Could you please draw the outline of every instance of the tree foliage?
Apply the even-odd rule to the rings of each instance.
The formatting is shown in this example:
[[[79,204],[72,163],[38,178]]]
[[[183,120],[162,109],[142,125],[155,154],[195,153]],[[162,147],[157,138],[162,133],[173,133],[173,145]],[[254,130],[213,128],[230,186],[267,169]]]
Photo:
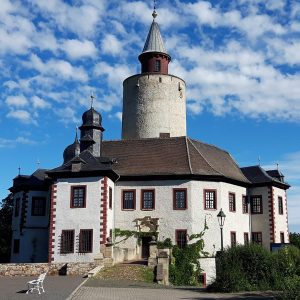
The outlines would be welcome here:
[[[261,290],[269,290],[284,291],[279,295],[283,297],[294,294],[299,286],[300,278],[300,250],[294,246],[286,246],[273,253],[268,251],[261,246],[254,244],[248,245],[239,245],[235,247],[228,248],[218,257],[217,264],[217,269],[216,280],[210,287],[213,291],[228,292],[248,291]],[[295,298],[281,298],[284,299],[299,300],[300,298]],[[296,286],[292,286],[295,282]],[[298,296],[300,292],[298,289]]]
[[[181,285],[192,286],[201,284],[200,280],[200,276],[202,271],[199,260],[201,256],[206,256],[209,254],[204,251],[204,242],[203,237],[207,228],[206,224],[204,230],[198,234],[194,234],[189,237],[189,244],[182,248],[179,248],[177,245],[173,246],[172,255],[172,262],[170,266],[170,281],[175,285]]]
[[[13,208],[13,198],[11,194],[1,201],[0,208],[0,263],[10,262],[11,243],[11,239],[12,233],[11,227]]]
[[[300,233],[293,232],[295,233],[290,233],[289,237],[290,241],[291,244],[299,248],[300,250]]]

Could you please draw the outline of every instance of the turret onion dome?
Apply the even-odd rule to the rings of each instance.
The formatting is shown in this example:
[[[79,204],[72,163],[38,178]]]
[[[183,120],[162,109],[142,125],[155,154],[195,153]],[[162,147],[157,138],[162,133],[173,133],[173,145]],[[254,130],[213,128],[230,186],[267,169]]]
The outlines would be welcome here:
[[[101,114],[96,111],[92,106],[90,109],[83,113],[82,118],[82,123],[83,121],[81,128],[84,127],[89,127],[89,126],[98,128],[104,130],[102,126],[102,118]]]
[[[66,147],[63,153],[64,164],[71,160],[72,159],[80,154],[80,144],[77,137],[77,133],[76,131],[76,135],[74,143]]]

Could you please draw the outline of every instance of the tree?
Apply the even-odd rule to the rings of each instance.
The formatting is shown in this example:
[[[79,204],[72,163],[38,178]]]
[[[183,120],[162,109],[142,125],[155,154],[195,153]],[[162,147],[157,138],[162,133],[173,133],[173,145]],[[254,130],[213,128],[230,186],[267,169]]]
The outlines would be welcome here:
[[[11,244],[12,231],[11,226],[12,221],[13,205],[13,199],[12,194],[9,194],[6,198],[1,201],[0,206],[0,263],[10,262]]]
[[[290,243],[295,246],[299,248],[300,250],[300,233],[290,233],[289,237],[290,239]]]

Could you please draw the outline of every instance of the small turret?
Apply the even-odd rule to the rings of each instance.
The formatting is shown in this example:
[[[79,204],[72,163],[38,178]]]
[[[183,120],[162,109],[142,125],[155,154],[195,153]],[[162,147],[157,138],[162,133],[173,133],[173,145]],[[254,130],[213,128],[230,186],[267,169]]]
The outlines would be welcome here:
[[[83,113],[82,118],[82,124],[79,128],[81,132],[80,143],[80,151],[82,152],[86,150],[90,151],[92,155],[96,157],[100,157],[101,155],[102,132],[105,130],[102,126],[102,118],[101,114],[96,111],[93,107],[93,102],[90,109]],[[95,98],[91,95],[92,101]]]
[[[78,140],[77,133],[77,127],[76,129],[76,133],[74,143],[66,147],[63,153],[64,164],[71,160],[72,159],[80,154],[80,144]]]

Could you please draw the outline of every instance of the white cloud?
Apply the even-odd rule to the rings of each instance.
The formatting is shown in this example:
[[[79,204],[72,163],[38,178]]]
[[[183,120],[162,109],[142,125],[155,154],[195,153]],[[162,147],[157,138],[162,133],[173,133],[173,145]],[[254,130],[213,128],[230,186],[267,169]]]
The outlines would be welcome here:
[[[199,1],[195,3],[190,3],[186,5],[184,9],[187,15],[194,16],[201,25],[208,25],[214,28],[223,26],[230,27],[234,27],[242,32],[247,34],[250,39],[255,39],[263,35],[268,32],[271,32],[277,35],[283,35],[286,31],[283,26],[273,21],[269,15],[263,14],[259,14],[251,13],[243,17],[240,12],[236,10],[232,10],[227,12],[223,12],[216,8],[212,6],[212,4],[206,1]]]
[[[8,118],[12,118],[17,120],[23,123],[28,124],[36,124],[36,122],[33,118],[32,116],[28,111],[24,110],[12,110],[14,111],[10,111],[7,115]]]
[[[18,144],[27,145],[35,145],[37,142],[33,140],[22,136],[18,136],[17,138],[13,139],[8,139],[0,138],[0,148],[11,148],[17,146]]]
[[[124,79],[128,77],[132,74],[133,74],[133,70],[126,64],[121,64],[111,65],[105,62],[99,62],[94,68],[94,74],[97,76],[104,76],[107,80],[111,88],[113,88],[119,91],[120,94],[120,88]]]
[[[62,46],[62,50],[65,51],[68,56],[73,59],[85,58],[94,58],[97,54],[97,50],[93,42],[92,42],[88,40],[79,41],[81,40],[70,39],[72,40],[67,40],[63,41]]]
[[[113,115],[121,122],[122,122],[122,112],[117,112]]]
[[[67,107],[63,108],[55,109],[54,112],[59,118],[60,116],[60,121],[65,124],[67,124],[71,123],[75,125],[76,124],[80,124],[80,119],[76,117],[76,113],[75,109],[74,109],[70,107]]]
[[[38,8],[42,14],[47,16],[52,19],[55,25],[59,27],[61,31],[65,31],[66,29],[76,34],[81,37],[91,36],[95,34],[95,29],[97,24],[100,20],[100,18],[104,11],[105,5],[104,1],[86,1],[87,3],[79,6],[75,5],[68,5],[65,1],[57,0],[29,0],[32,4]]]
[[[286,0],[267,0],[265,4],[268,9],[273,10],[280,10],[284,9],[284,8],[286,4]]]
[[[111,34],[107,34],[104,38],[101,43],[101,48],[103,52],[103,53],[107,54],[116,55],[120,54],[122,52],[126,52],[125,48],[123,43],[117,39],[117,37]]]
[[[33,96],[31,100],[34,108],[40,109],[44,109],[52,107],[51,106],[48,102],[41,98],[37,96]]]
[[[28,101],[25,97],[24,95],[18,95],[16,96],[11,96],[7,97],[6,102],[6,104],[10,107],[23,107],[28,105]]]
[[[25,62],[24,65],[32,69],[32,68],[38,71],[43,75],[56,76],[63,79],[68,80],[76,80],[84,82],[88,80],[88,76],[86,72],[83,67],[75,67],[71,65],[68,61],[62,60],[51,59],[44,63],[36,54],[32,54],[29,62]]]

